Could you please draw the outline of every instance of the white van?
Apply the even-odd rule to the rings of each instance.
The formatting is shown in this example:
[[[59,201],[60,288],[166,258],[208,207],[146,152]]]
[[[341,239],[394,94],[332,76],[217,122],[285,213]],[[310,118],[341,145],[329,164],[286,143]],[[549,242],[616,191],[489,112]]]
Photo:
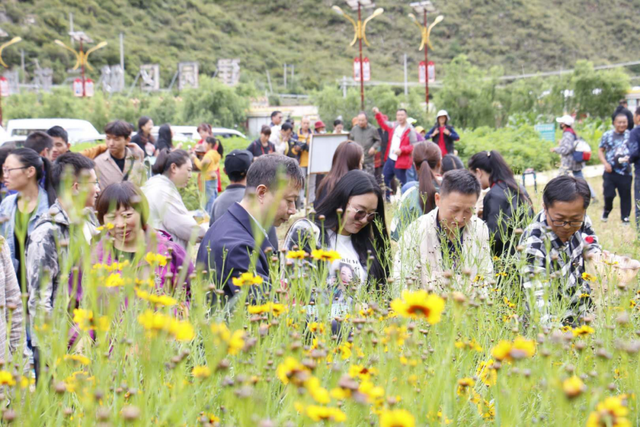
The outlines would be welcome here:
[[[175,126],[171,125],[171,129],[174,131],[173,141],[182,142],[199,141],[201,138],[197,131],[197,126]],[[214,127],[212,130],[215,137],[223,138],[240,137],[240,138],[247,139],[245,135],[238,131],[233,129],[223,128],[218,128]],[[155,139],[157,139],[159,131],[159,126],[154,126],[151,132]]]
[[[70,144],[75,144],[89,141],[104,140],[105,136],[99,133],[91,123],[85,120],[73,119],[16,119],[8,121],[7,126],[8,140],[13,141],[24,141],[31,132],[40,131],[46,132],[50,128],[54,126],[60,126],[66,130],[68,134]]]

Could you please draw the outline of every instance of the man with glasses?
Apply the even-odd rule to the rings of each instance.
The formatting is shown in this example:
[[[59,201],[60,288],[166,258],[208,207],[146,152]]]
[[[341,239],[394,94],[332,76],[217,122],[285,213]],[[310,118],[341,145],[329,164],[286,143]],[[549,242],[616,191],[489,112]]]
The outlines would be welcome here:
[[[65,292],[75,292],[74,283],[80,278],[69,275],[68,289],[66,284],[60,283],[60,279],[70,273],[72,267],[79,264],[79,254],[86,253],[90,242],[91,228],[95,228],[96,221],[92,211],[99,189],[93,161],[77,153],[68,152],[58,157],[52,168],[52,182],[58,196],[54,204],[38,220],[29,236],[26,258],[26,272],[28,295],[28,308],[36,374],[39,370],[37,341],[33,327],[40,318],[50,316],[53,310],[54,304],[61,285]],[[69,248],[73,248],[77,258],[73,260]],[[72,295],[72,300],[78,298]]]

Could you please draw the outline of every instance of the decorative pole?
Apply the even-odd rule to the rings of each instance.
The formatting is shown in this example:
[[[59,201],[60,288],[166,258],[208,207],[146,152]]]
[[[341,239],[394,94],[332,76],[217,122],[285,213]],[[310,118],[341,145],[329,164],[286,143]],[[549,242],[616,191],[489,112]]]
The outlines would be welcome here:
[[[441,15],[439,15],[430,26],[428,26],[427,13],[437,11],[430,0],[419,2],[410,4],[413,9],[419,14],[423,14],[423,25],[421,25],[413,14],[409,14],[409,16],[414,23],[420,28],[422,36],[421,43],[419,50],[424,48],[425,60],[425,89],[426,111],[428,114],[429,104],[429,96],[428,53],[429,46],[432,50],[433,48],[430,38],[430,34],[433,28],[445,18]]]
[[[85,67],[93,71],[93,67],[88,62],[88,58],[91,53],[106,46],[108,42],[104,41],[91,48],[85,53],[84,50],[84,43],[92,43],[93,41],[83,32],[71,32],[70,34],[72,38],[80,43],[80,48],[78,52],[64,44],[61,40],[54,40],[54,43],[74,53],[76,57],[76,62],[72,70],[76,70],[81,66],[82,90],[82,96],[86,97],[85,76]]]

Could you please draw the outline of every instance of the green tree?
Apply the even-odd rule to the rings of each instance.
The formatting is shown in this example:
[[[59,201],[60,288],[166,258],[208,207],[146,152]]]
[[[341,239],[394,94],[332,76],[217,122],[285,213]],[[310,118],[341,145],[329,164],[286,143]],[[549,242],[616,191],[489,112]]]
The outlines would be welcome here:
[[[627,73],[621,69],[614,69],[603,71],[598,71],[594,70],[593,63],[586,61],[578,61],[572,75],[571,82],[573,87],[575,99],[575,106],[579,115],[587,115],[604,118],[610,115],[618,101],[625,96],[630,88],[630,79]]]

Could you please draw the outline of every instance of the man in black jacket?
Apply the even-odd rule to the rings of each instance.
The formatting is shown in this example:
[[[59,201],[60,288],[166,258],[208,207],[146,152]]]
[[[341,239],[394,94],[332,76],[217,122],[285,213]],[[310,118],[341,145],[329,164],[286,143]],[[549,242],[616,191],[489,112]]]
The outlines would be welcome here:
[[[248,170],[246,191],[242,201],[231,206],[225,214],[217,220],[204,236],[197,257],[197,264],[210,273],[214,284],[223,290],[227,301],[240,291],[242,283],[238,282],[244,272],[262,279],[262,290],[268,289],[270,283],[268,248],[277,247],[277,242],[270,242],[267,231],[272,225],[278,227],[296,213],[296,203],[300,190],[304,185],[304,177],[300,168],[295,160],[282,155],[270,154],[257,158]],[[252,287],[253,298],[259,297],[259,288]]]
[[[628,105],[626,99],[621,99],[618,106],[612,115],[612,123],[614,122],[616,117],[620,114],[625,114],[627,118],[627,122],[628,130],[631,131],[634,127],[634,119],[633,115],[629,109],[628,110]]]

